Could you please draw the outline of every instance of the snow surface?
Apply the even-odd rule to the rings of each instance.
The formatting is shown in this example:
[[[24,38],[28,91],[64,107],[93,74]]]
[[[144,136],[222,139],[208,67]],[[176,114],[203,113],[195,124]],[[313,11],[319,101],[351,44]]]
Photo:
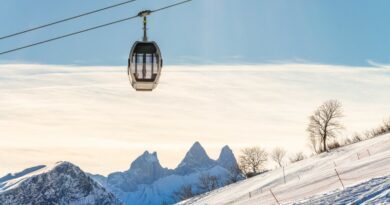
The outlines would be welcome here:
[[[282,204],[300,203],[313,204],[342,204],[356,202],[360,203],[367,202],[389,202],[390,166],[390,134],[386,134],[375,138],[350,145],[297,162],[285,167],[286,183],[284,183],[283,174],[283,169],[280,168],[246,180],[230,185],[200,196],[192,198],[178,204],[277,204],[278,202]],[[342,185],[336,174],[336,169],[340,176],[342,182],[347,188],[342,192]]]
[[[366,182],[361,183],[357,185],[349,187],[344,190],[336,190],[319,196],[315,196],[303,201],[294,204],[329,204],[359,204],[363,203],[370,204],[390,204],[390,176],[381,177],[372,179]]]

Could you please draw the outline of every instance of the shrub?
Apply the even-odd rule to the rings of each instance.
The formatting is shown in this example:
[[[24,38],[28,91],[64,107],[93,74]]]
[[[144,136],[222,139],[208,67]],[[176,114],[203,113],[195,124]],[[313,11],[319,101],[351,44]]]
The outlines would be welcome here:
[[[289,158],[289,159],[291,163],[297,162],[302,160],[306,158],[306,156],[302,153],[304,152],[298,152],[294,154]]]
[[[338,141],[334,141],[330,143],[329,142],[328,147],[330,150],[335,149],[341,147],[340,143]]]

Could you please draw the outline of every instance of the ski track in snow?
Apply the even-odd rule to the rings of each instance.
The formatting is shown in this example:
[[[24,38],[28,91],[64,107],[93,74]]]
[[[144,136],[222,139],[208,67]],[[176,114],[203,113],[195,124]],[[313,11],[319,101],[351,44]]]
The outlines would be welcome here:
[[[372,179],[366,182],[361,183],[357,185],[349,187],[344,190],[337,190],[318,196],[311,197],[310,199],[295,203],[293,205],[328,204],[360,204],[364,203],[369,204],[383,204],[390,203],[390,176],[381,177]]]
[[[390,203],[390,134],[388,134],[337,149],[330,152],[317,155],[305,160],[291,164],[285,167],[286,177],[286,184],[284,184],[283,173],[282,169],[277,169],[243,181],[188,200],[179,204],[197,204],[201,205],[210,204],[216,205],[221,204],[277,204],[276,199],[281,204],[348,204],[352,203],[359,204],[377,204]],[[346,187],[344,191],[334,169],[337,170],[343,183]],[[275,194],[276,200],[271,194]]]

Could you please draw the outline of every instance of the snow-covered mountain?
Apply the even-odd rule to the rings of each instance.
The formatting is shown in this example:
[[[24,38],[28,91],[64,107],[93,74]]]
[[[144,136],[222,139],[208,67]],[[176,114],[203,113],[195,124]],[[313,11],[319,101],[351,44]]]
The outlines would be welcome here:
[[[236,204],[240,205],[261,204],[370,204],[390,204],[390,134],[387,134],[336,149],[286,166],[284,170],[282,168],[276,169],[243,181],[233,184],[221,188],[179,203],[180,205],[195,204],[193,205],[216,204]],[[283,173],[285,173],[285,184]]]
[[[49,205],[53,204],[60,205],[66,205],[70,204],[77,205],[118,205],[122,204],[113,194],[107,191],[83,172],[80,168],[68,162],[60,162],[50,166],[36,166],[15,174],[10,174],[0,178],[0,205],[15,205],[36,204]]]
[[[217,161],[218,164],[223,167],[230,170],[236,166],[237,166],[237,162],[235,157],[232,151],[228,146],[224,146],[222,149],[222,150]]]
[[[209,158],[206,152],[199,142],[195,142],[188,152],[186,154],[184,158],[175,170],[175,174],[184,175],[188,174],[189,173],[201,171],[209,169],[217,165],[217,162]]]
[[[113,193],[126,204],[143,204],[147,205],[162,204],[171,204],[180,200],[178,193],[183,186],[191,186],[194,195],[206,191],[199,187],[199,178],[202,176],[215,176],[217,187],[225,186],[228,183],[231,176],[230,168],[238,165],[231,149],[226,145],[222,150],[220,156],[217,160],[210,159],[206,152],[199,142],[195,142],[176,169],[172,169],[163,168],[160,164],[156,153],[145,152],[132,163],[129,169],[123,172],[117,172],[110,174],[106,177],[99,175],[90,175],[93,179]]]
[[[237,166],[236,160],[232,151],[228,146],[223,147],[218,160],[210,159],[201,144],[196,142],[187,153],[184,158],[176,169],[171,169],[163,168],[159,162],[156,152],[150,153],[146,151],[140,156],[132,162],[128,170],[121,172],[117,172],[110,174],[106,177],[101,175],[94,175],[85,173],[78,167],[68,162],[60,162],[50,166],[40,165],[26,169],[18,173],[10,174],[0,178],[0,205],[29,204],[65,204],[88,205],[109,205],[124,204],[128,205],[139,204],[145,205],[166,204],[172,204],[182,199],[179,195],[180,191],[183,186],[190,186],[193,194],[199,194],[210,190],[204,190],[204,186],[200,186],[200,178],[205,176],[209,177],[213,177],[213,188],[221,187],[229,183],[232,176],[231,167]]]
[[[166,168],[163,168],[160,164],[158,160],[156,152],[152,153],[146,151],[133,162],[128,170],[124,172],[116,172],[109,175],[106,179],[103,184],[108,184],[112,187],[120,190],[125,192],[129,192],[136,191],[139,184],[150,184],[162,177],[168,175],[171,171]]]

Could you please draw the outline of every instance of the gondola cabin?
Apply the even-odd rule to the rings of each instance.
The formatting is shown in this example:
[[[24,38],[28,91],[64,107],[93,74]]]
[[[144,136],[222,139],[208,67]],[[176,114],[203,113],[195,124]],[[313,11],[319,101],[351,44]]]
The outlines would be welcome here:
[[[129,79],[133,88],[137,91],[152,91],[157,86],[161,73],[162,66],[163,62],[160,50],[156,42],[152,41],[148,41],[147,35],[146,31],[147,31],[146,25],[147,23],[146,16],[152,12],[147,10],[139,13],[138,16],[143,17],[143,29],[144,33],[143,40],[135,42],[130,52],[128,63],[128,73]]]
[[[128,65],[128,73],[131,84],[136,91],[152,91],[157,86],[161,72],[162,64],[161,52],[158,46],[155,42],[151,41],[152,42],[137,41],[133,46],[130,53]]]

